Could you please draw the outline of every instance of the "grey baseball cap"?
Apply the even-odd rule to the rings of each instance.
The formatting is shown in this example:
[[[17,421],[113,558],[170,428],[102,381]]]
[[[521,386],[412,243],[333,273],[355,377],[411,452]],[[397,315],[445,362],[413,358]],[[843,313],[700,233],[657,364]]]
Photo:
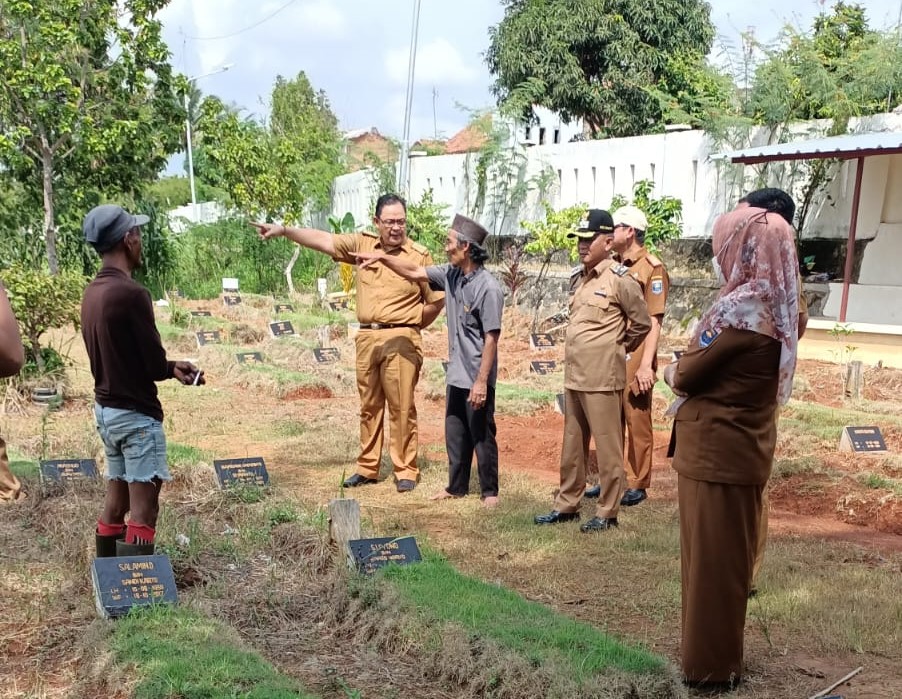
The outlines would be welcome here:
[[[128,212],[120,206],[107,204],[95,207],[86,214],[83,224],[84,239],[93,246],[97,252],[102,253],[110,250],[133,228],[144,225],[150,221],[149,217],[145,215],[134,215]]]

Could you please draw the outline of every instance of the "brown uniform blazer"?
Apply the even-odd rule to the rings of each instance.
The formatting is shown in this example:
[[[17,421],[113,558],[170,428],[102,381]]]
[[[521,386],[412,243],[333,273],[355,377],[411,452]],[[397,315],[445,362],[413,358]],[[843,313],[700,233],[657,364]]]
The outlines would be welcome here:
[[[679,358],[674,378],[674,389],[689,396],[676,413],[671,446],[673,453],[673,468],[682,475],[696,480],[741,485],[762,485],[770,475],[776,442],[776,421],[780,344],[777,340],[752,331],[727,328],[718,333],[702,332],[702,346],[693,347]]]

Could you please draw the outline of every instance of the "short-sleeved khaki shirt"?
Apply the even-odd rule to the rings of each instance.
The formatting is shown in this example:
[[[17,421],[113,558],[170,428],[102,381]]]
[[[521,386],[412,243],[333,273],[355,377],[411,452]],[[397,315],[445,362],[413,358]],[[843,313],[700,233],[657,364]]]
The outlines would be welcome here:
[[[610,260],[605,260],[584,273],[570,300],[570,321],[567,329],[565,351],[565,389],[581,391],[613,391],[625,389],[626,384],[625,352],[634,350],[650,330],[651,322],[639,285],[626,274],[626,268]]]
[[[404,279],[383,265],[376,264],[364,269],[357,268],[357,316],[359,322],[412,325],[421,326],[423,305],[442,299],[445,294],[431,290],[427,282],[417,284]],[[334,235],[335,260],[352,264],[356,263],[355,254],[359,252],[383,252],[400,257],[413,264],[423,267],[432,265],[433,261],[428,249],[422,245],[408,239],[399,247],[384,250],[379,236],[371,232]]]
[[[663,264],[655,257],[649,254],[645,248],[641,247],[632,254],[626,254],[622,256],[622,262],[629,270],[628,274],[639,282],[650,316],[663,316],[669,291],[669,278]],[[645,346],[644,341],[631,355],[627,369],[628,379],[632,379],[641,364]],[[656,356],[652,363],[653,369],[657,368]]]

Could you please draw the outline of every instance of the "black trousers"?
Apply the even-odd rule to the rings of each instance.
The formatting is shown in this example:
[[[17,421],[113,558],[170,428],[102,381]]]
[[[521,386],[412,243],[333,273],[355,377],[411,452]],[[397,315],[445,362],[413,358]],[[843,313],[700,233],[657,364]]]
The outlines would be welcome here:
[[[447,390],[445,429],[446,448],[449,460],[449,484],[446,492],[458,496],[468,495],[473,455],[475,450],[482,497],[498,496],[498,452],[496,440],[496,427],[494,418],[495,400],[495,387],[488,387],[485,405],[476,411],[468,402],[469,390],[448,385]]]

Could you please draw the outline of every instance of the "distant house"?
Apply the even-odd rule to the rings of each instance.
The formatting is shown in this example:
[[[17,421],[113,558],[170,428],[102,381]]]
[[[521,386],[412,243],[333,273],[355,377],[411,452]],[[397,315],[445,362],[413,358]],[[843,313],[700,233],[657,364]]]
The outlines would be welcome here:
[[[492,113],[486,113],[477,118],[447,141],[445,150],[445,154],[460,154],[478,151],[488,142],[492,127]]]
[[[382,135],[374,126],[370,129],[360,129],[349,131],[344,134],[345,146],[345,153],[348,172],[354,172],[366,168],[375,160],[381,163],[397,161],[399,150],[398,145],[392,140]]]
[[[447,153],[447,141],[436,139],[420,139],[411,145],[410,152],[425,152],[428,156],[443,155]]]

